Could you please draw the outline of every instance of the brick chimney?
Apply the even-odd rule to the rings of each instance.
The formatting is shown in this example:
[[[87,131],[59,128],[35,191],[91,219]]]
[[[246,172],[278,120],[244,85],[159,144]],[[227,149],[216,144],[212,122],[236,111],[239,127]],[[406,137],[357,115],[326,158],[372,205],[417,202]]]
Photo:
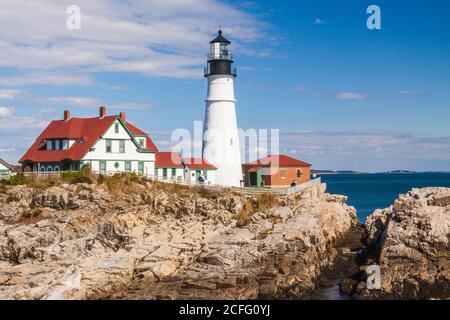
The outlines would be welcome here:
[[[66,121],[70,120],[71,116],[70,117],[70,112],[69,110],[65,110],[64,113],[64,121]]]
[[[104,106],[100,106],[99,111],[99,118],[101,119],[105,117],[106,115],[106,107]]]
[[[121,119],[121,120],[126,121],[126,116],[125,112],[120,112],[120,115],[119,115]]]

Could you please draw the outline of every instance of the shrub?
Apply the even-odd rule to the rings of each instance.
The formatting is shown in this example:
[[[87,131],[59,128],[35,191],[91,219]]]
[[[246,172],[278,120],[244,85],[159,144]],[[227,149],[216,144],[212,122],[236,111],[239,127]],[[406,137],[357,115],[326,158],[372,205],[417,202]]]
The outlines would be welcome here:
[[[26,176],[22,173],[18,173],[18,174],[12,176],[8,179],[2,180],[0,180],[2,184],[9,185],[25,185],[29,183],[29,181]]]
[[[82,171],[73,172],[69,171],[63,172],[61,174],[61,179],[65,182],[72,184],[85,183],[92,183],[92,179],[89,177],[90,173],[90,171],[88,172],[84,170],[80,170]]]

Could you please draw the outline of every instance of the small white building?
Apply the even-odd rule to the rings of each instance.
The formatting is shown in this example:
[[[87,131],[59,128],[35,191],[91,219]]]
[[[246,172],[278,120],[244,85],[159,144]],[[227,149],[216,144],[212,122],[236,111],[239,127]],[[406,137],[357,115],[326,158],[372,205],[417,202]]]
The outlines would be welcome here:
[[[180,154],[176,152],[156,152],[156,159],[155,176],[159,178],[166,179],[181,181],[184,180],[184,170],[185,166],[182,158]]]
[[[200,158],[183,158],[183,162],[185,166],[185,172],[184,177],[187,182],[192,183],[216,184],[215,176],[217,168],[213,165],[208,162],[204,159]],[[201,181],[203,177],[203,182]]]
[[[5,179],[9,178],[14,171],[14,167],[4,160],[0,158],[0,179]]]
[[[90,118],[71,118],[69,111],[64,111],[64,119],[52,121],[20,160],[23,171],[29,171],[50,172],[66,170],[78,170],[88,164],[93,171],[99,173],[134,172],[146,175],[153,175],[155,171],[155,154],[158,150],[148,134],[127,122],[125,115],[122,111],[119,115],[106,116],[106,108],[102,106],[99,111],[99,116]]]

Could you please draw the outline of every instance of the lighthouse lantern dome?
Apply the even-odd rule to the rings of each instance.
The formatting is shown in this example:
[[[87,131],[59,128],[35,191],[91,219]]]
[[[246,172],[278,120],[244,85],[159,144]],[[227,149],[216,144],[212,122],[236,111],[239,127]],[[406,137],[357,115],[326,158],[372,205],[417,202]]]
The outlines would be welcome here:
[[[218,32],[218,36],[210,42],[210,52],[209,57],[208,55],[209,60],[232,60],[231,49],[230,47],[231,43],[230,41],[223,37],[221,28]]]

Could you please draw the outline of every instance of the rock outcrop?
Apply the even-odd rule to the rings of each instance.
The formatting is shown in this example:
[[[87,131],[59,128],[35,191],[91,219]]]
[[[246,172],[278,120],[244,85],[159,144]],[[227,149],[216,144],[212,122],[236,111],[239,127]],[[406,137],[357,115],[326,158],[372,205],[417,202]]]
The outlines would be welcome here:
[[[382,210],[377,210],[367,220],[365,224],[366,234],[365,239],[368,246],[369,261],[362,267],[363,274],[362,281],[357,284],[354,294],[355,298],[390,298],[399,299],[450,298],[450,188],[424,188],[422,189],[414,189],[406,194],[400,196],[389,208]],[[366,271],[369,265],[376,265],[380,266],[381,288],[368,289],[365,281],[367,277]]]
[[[355,209],[345,204],[346,197],[325,194],[325,185],[313,186],[293,196],[278,199],[274,207],[250,214],[245,225],[238,224],[239,217],[255,199],[229,193],[220,193],[185,188],[170,190],[149,182],[135,184],[124,194],[117,196],[103,185],[61,185],[43,189],[21,186],[4,188],[0,194],[0,299],[61,299],[134,298],[145,299],[210,298],[240,299],[255,298],[308,298],[314,293],[322,273],[331,268],[337,255],[336,246],[357,224]]]

